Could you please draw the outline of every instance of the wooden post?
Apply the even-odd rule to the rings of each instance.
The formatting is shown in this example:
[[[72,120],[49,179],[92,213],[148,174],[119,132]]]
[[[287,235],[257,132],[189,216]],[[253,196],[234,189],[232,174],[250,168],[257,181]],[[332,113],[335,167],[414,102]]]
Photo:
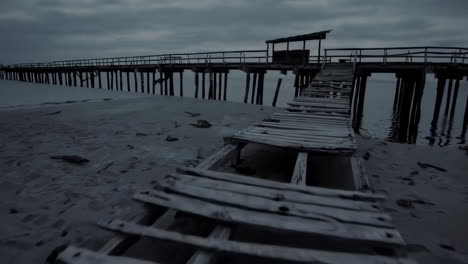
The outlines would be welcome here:
[[[59,73],[59,81],[60,85],[63,85],[63,73],[61,70]],[[34,77],[33,74],[32,77]]]
[[[247,73],[246,76],[246,86],[244,99],[244,103],[247,103],[249,91],[250,83],[250,73]]]
[[[83,77],[81,69],[79,72],[80,86],[81,87],[83,87]],[[76,82],[76,78],[75,79],[75,86],[77,86]],[[76,77],[76,74],[75,76]]]
[[[202,98],[205,99],[205,69],[202,74]]]
[[[156,71],[157,70],[153,69],[152,80],[152,94],[155,94],[155,87],[157,83],[156,82]]]
[[[257,100],[257,104],[263,104],[263,97],[264,79],[264,73],[259,73],[258,84]]]
[[[256,98],[256,91],[258,82],[257,78],[258,79],[257,73],[254,73],[253,76],[252,90],[251,97],[251,104],[257,103],[258,97],[258,95]]]
[[[120,91],[124,90],[123,89],[123,81],[122,74],[122,70],[119,70],[119,74],[120,84]]]
[[[466,105],[465,103],[465,108],[464,119],[462,129],[461,138],[465,138],[466,133],[468,125],[468,97],[467,95]]]
[[[211,71],[209,73],[209,82],[208,95],[208,99],[210,100],[212,99],[212,95],[213,81],[213,75]]]
[[[134,90],[136,94],[138,91],[138,87],[137,72],[138,71],[135,67],[134,72],[134,87],[135,85]]]
[[[110,79],[111,77],[110,82],[110,89],[113,90],[114,88],[114,73],[112,70],[110,73]]]
[[[102,89],[102,84],[101,75],[101,71],[98,70],[97,73],[98,77],[99,89]]]
[[[128,93],[129,92],[131,91],[130,84],[130,75],[128,70],[126,73],[127,88]]]
[[[159,78],[160,83],[159,81],[160,87],[160,95],[163,95],[164,93],[163,84],[164,80],[163,71],[159,70],[159,72],[160,80]]]
[[[180,86],[180,96],[183,97],[183,72],[181,71],[179,72]]]
[[[212,95],[212,99],[215,100],[217,99],[217,74],[215,71],[213,74],[213,86]]]
[[[294,97],[297,97],[299,93],[299,78],[298,74],[295,74],[295,78],[294,85],[295,90]]]
[[[224,85],[223,100],[226,101],[227,99],[227,84],[228,76],[228,72],[225,72],[224,75]]]
[[[448,89],[447,93],[446,106],[445,111],[445,115],[447,114],[449,109],[451,96],[452,90],[453,79],[449,79]]]
[[[169,74],[168,72],[164,72],[164,93],[165,95],[169,95],[168,90],[168,82]]]
[[[221,100],[222,98],[222,72],[219,73],[218,82],[218,100]]]
[[[147,93],[150,94],[150,85],[151,87],[150,80],[150,73],[148,70],[147,75]]]
[[[400,86],[401,78],[399,77],[397,77],[397,81],[395,91],[394,102],[393,107],[393,111],[395,111],[398,103],[398,99],[400,91]]]
[[[199,81],[199,74],[197,71],[195,74],[195,92],[194,97],[197,98],[198,98]]]
[[[90,76],[88,75],[90,75],[88,71],[86,71],[86,87],[89,88],[89,82]]]
[[[274,106],[275,107],[277,102],[278,94],[279,96],[279,91],[281,86],[282,80],[282,78],[279,78],[277,84],[275,91],[274,97],[273,99],[272,106]]]
[[[95,88],[95,72],[93,71],[94,72],[90,72],[91,82],[91,87],[94,88]]]
[[[322,41],[321,36],[320,37],[318,47],[318,63],[321,63],[321,39]]]
[[[170,95],[173,96],[175,95],[174,90],[174,79],[173,72],[170,72]]]
[[[110,80],[109,71],[106,72],[107,80],[107,89],[110,90]]]
[[[140,75],[141,87],[141,91],[139,92],[144,93],[144,86],[145,88],[144,83],[144,75],[143,71],[144,70],[140,71]]]
[[[459,79],[456,79],[455,83],[454,92],[452,100],[452,104],[451,108],[450,117],[453,118],[456,106],[458,94],[459,89],[460,81]]]

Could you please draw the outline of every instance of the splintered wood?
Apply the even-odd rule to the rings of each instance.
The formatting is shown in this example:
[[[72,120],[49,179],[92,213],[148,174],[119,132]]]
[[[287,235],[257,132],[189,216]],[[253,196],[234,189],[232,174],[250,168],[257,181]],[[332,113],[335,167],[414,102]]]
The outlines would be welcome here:
[[[345,245],[359,245],[370,248],[379,247],[395,248],[404,245],[404,241],[391,222],[391,218],[387,214],[380,212],[378,203],[384,198],[380,195],[375,195],[366,193],[310,187],[257,179],[253,183],[245,182],[248,177],[200,169],[181,168],[178,174],[172,174],[159,181],[155,187],[135,194],[134,199],[151,205],[160,206],[209,218],[230,226],[237,224],[262,228],[272,233],[281,232],[300,237],[306,235],[311,239],[330,240],[337,244],[342,243],[344,250],[308,247],[306,248],[231,240],[226,240],[226,232],[231,230],[218,227],[222,234],[206,237],[165,230],[154,226],[146,226],[117,219],[108,220],[98,223],[104,228],[124,234],[140,236],[191,247],[200,250],[198,254],[206,252],[220,256],[247,256],[286,261],[309,263],[315,262],[324,263],[414,263],[407,258],[383,256],[376,253],[353,252]],[[76,248],[69,248],[58,257],[63,263],[149,263],[136,259],[112,257]]]
[[[300,96],[296,97],[282,112],[275,113],[265,120],[237,133],[232,137],[233,141],[246,143],[250,142],[287,148],[294,149],[305,152],[314,153],[344,155],[352,155],[356,149],[356,144],[349,117],[350,109],[350,98],[353,72],[349,65],[342,66],[336,65],[325,67],[311,82],[308,88],[303,89]]]

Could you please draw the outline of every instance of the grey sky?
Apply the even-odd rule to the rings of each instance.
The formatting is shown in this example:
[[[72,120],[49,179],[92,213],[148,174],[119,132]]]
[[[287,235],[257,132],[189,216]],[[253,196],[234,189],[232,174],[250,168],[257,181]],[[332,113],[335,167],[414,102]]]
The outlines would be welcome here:
[[[25,0],[0,0],[0,64],[84,58],[157,54],[161,53],[251,49],[264,49],[266,39],[330,29],[334,29],[324,43],[324,47],[371,47],[421,45],[468,46],[468,37],[466,13],[468,1],[462,0],[364,0],[360,1],[342,0],[331,1],[326,0],[156,0]]]

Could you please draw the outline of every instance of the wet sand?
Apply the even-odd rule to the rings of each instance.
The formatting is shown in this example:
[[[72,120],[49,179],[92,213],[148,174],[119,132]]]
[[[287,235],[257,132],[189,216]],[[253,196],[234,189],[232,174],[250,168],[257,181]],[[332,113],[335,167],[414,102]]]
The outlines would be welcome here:
[[[0,218],[0,259],[2,263],[43,263],[53,249],[67,243],[96,249],[108,240],[112,234],[96,227],[95,222],[109,217],[130,218],[140,215],[143,211],[142,205],[130,199],[133,193],[179,167],[195,165],[222,146],[223,138],[260,120],[276,110],[270,107],[172,97],[151,96],[151,97],[53,105],[0,111]],[[468,169],[467,156],[464,151],[391,143],[359,137],[358,141],[359,155],[369,158],[364,162],[375,191],[386,193],[389,197],[386,207],[395,220],[396,225],[409,244],[410,254],[425,263],[462,263],[468,252],[468,228],[464,228],[464,219],[468,219],[468,180],[466,176]],[[59,155],[78,155],[89,160],[80,165],[50,158]],[[212,126],[208,128],[197,128],[191,125],[198,120],[207,120]],[[398,199],[411,200],[412,207],[403,207],[397,204]],[[422,168],[417,162],[441,167],[448,171],[441,171],[430,167]]]

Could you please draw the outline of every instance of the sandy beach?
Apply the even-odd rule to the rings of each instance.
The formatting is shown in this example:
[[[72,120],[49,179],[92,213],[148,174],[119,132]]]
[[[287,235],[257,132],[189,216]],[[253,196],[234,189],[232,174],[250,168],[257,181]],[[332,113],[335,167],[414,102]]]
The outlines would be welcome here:
[[[65,100],[59,104],[35,104],[28,107],[4,109],[0,111],[0,217],[0,259],[2,263],[43,263],[54,248],[64,244],[70,244],[97,249],[113,235],[97,227],[96,222],[110,216],[131,219],[143,213],[142,206],[130,198],[133,193],[179,167],[196,165],[223,145],[223,138],[260,120],[276,110],[271,107],[174,97],[148,96],[133,98],[111,98],[104,95],[85,102]],[[461,150],[392,143],[377,139],[358,137],[358,155],[363,157],[372,188],[377,192],[386,194],[389,198],[385,206],[408,244],[409,255],[423,263],[467,263],[468,247],[468,230],[463,222],[468,218],[468,172],[467,153]],[[78,155],[90,161],[76,164],[50,157],[63,155]],[[205,120],[212,125],[208,129],[191,126],[198,120]]]

